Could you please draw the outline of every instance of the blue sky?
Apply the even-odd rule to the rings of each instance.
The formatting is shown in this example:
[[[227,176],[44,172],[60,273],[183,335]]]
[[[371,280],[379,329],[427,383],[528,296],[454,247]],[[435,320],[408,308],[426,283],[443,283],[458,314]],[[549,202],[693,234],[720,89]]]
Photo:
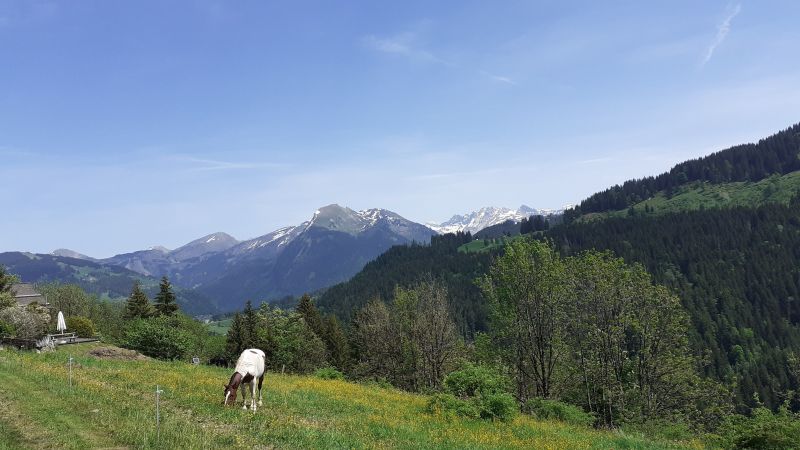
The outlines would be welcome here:
[[[359,209],[382,206],[415,221],[439,221],[486,205],[559,207],[626,179],[659,173],[677,162],[766,136],[800,120],[799,3],[795,1],[689,2],[455,2],[79,1],[0,0],[0,187],[7,219],[0,221],[0,250],[48,252],[61,246],[99,257],[160,245],[173,248],[210,232],[225,231],[242,240],[308,219],[321,204],[337,203]]]

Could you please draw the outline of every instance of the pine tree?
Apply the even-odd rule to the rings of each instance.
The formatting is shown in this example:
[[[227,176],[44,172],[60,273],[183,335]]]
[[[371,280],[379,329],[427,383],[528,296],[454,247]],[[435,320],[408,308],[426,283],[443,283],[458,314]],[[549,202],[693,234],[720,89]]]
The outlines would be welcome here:
[[[257,342],[258,338],[258,325],[259,321],[257,311],[252,307],[252,302],[248,300],[242,313],[242,322],[241,341],[244,349],[251,348],[256,348],[259,346]]]
[[[242,316],[237,312],[234,316],[226,337],[226,351],[231,361],[235,361],[241,353],[246,348],[243,334],[244,329]]]
[[[137,318],[146,318],[151,316],[153,312],[148,298],[145,293],[141,289],[140,282],[136,280],[133,286],[132,291],[126,303],[125,312],[125,317],[130,319]]]
[[[333,366],[342,371],[348,371],[350,364],[350,348],[347,336],[335,315],[331,314],[325,317],[323,325],[325,334],[323,338],[327,348],[329,357],[328,360]]]
[[[155,298],[155,310],[158,315],[171,316],[177,312],[178,308],[176,301],[176,297],[172,290],[171,284],[166,276],[161,279],[159,292]]]
[[[301,298],[296,308],[296,312],[300,314],[311,329],[318,337],[323,338],[324,333],[322,319],[311,298],[308,294],[304,294]]]

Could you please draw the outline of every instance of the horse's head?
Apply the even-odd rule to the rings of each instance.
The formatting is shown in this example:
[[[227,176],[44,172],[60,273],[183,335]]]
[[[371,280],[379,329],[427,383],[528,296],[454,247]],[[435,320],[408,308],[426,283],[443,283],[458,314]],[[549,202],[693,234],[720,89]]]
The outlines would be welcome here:
[[[230,405],[234,405],[236,398],[237,390],[241,382],[242,376],[238,372],[234,372],[229,381],[229,383],[224,386],[224,395],[223,406]]]
[[[237,389],[229,384],[224,385],[224,395],[223,406],[227,406],[235,404],[237,393]]]

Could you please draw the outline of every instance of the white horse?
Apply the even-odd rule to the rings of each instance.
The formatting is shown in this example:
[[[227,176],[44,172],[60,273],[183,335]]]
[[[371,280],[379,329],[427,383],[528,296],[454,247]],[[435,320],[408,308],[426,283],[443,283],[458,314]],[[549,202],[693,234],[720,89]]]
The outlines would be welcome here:
[[[243,351],[238,359],[234,372],[225,388],[223,405],[234,405],[236,401],[236,393],[241,384],[248,384],[251,391],[251,406],[254,413],[256,410],[256,378],[258,381],[258,406],[262,406],[262,396],[261,391],[265,370],[265,354],[262,350],[256,349],[248,349]],[[247,410],[246,395],[246,390],[242,386],[243,409]]]

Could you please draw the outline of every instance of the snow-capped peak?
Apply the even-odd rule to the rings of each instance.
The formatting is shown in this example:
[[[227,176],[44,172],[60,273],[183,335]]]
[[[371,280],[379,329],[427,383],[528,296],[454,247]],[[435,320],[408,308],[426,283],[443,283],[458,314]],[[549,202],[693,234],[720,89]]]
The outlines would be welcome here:
[[[426,223],[428,227],[441,234],[460,232],[466,232],[475,233],[485,228],[511,220],[518,222],[533,215],[546,215],[559,214],[563,210],[548,210],[544,209],[540,210],[522,204],[518,209],[514,210],[509,208],[488,206],[472,212],[461,215],[454,215],[449,220],[439,224],[433,223]]]

